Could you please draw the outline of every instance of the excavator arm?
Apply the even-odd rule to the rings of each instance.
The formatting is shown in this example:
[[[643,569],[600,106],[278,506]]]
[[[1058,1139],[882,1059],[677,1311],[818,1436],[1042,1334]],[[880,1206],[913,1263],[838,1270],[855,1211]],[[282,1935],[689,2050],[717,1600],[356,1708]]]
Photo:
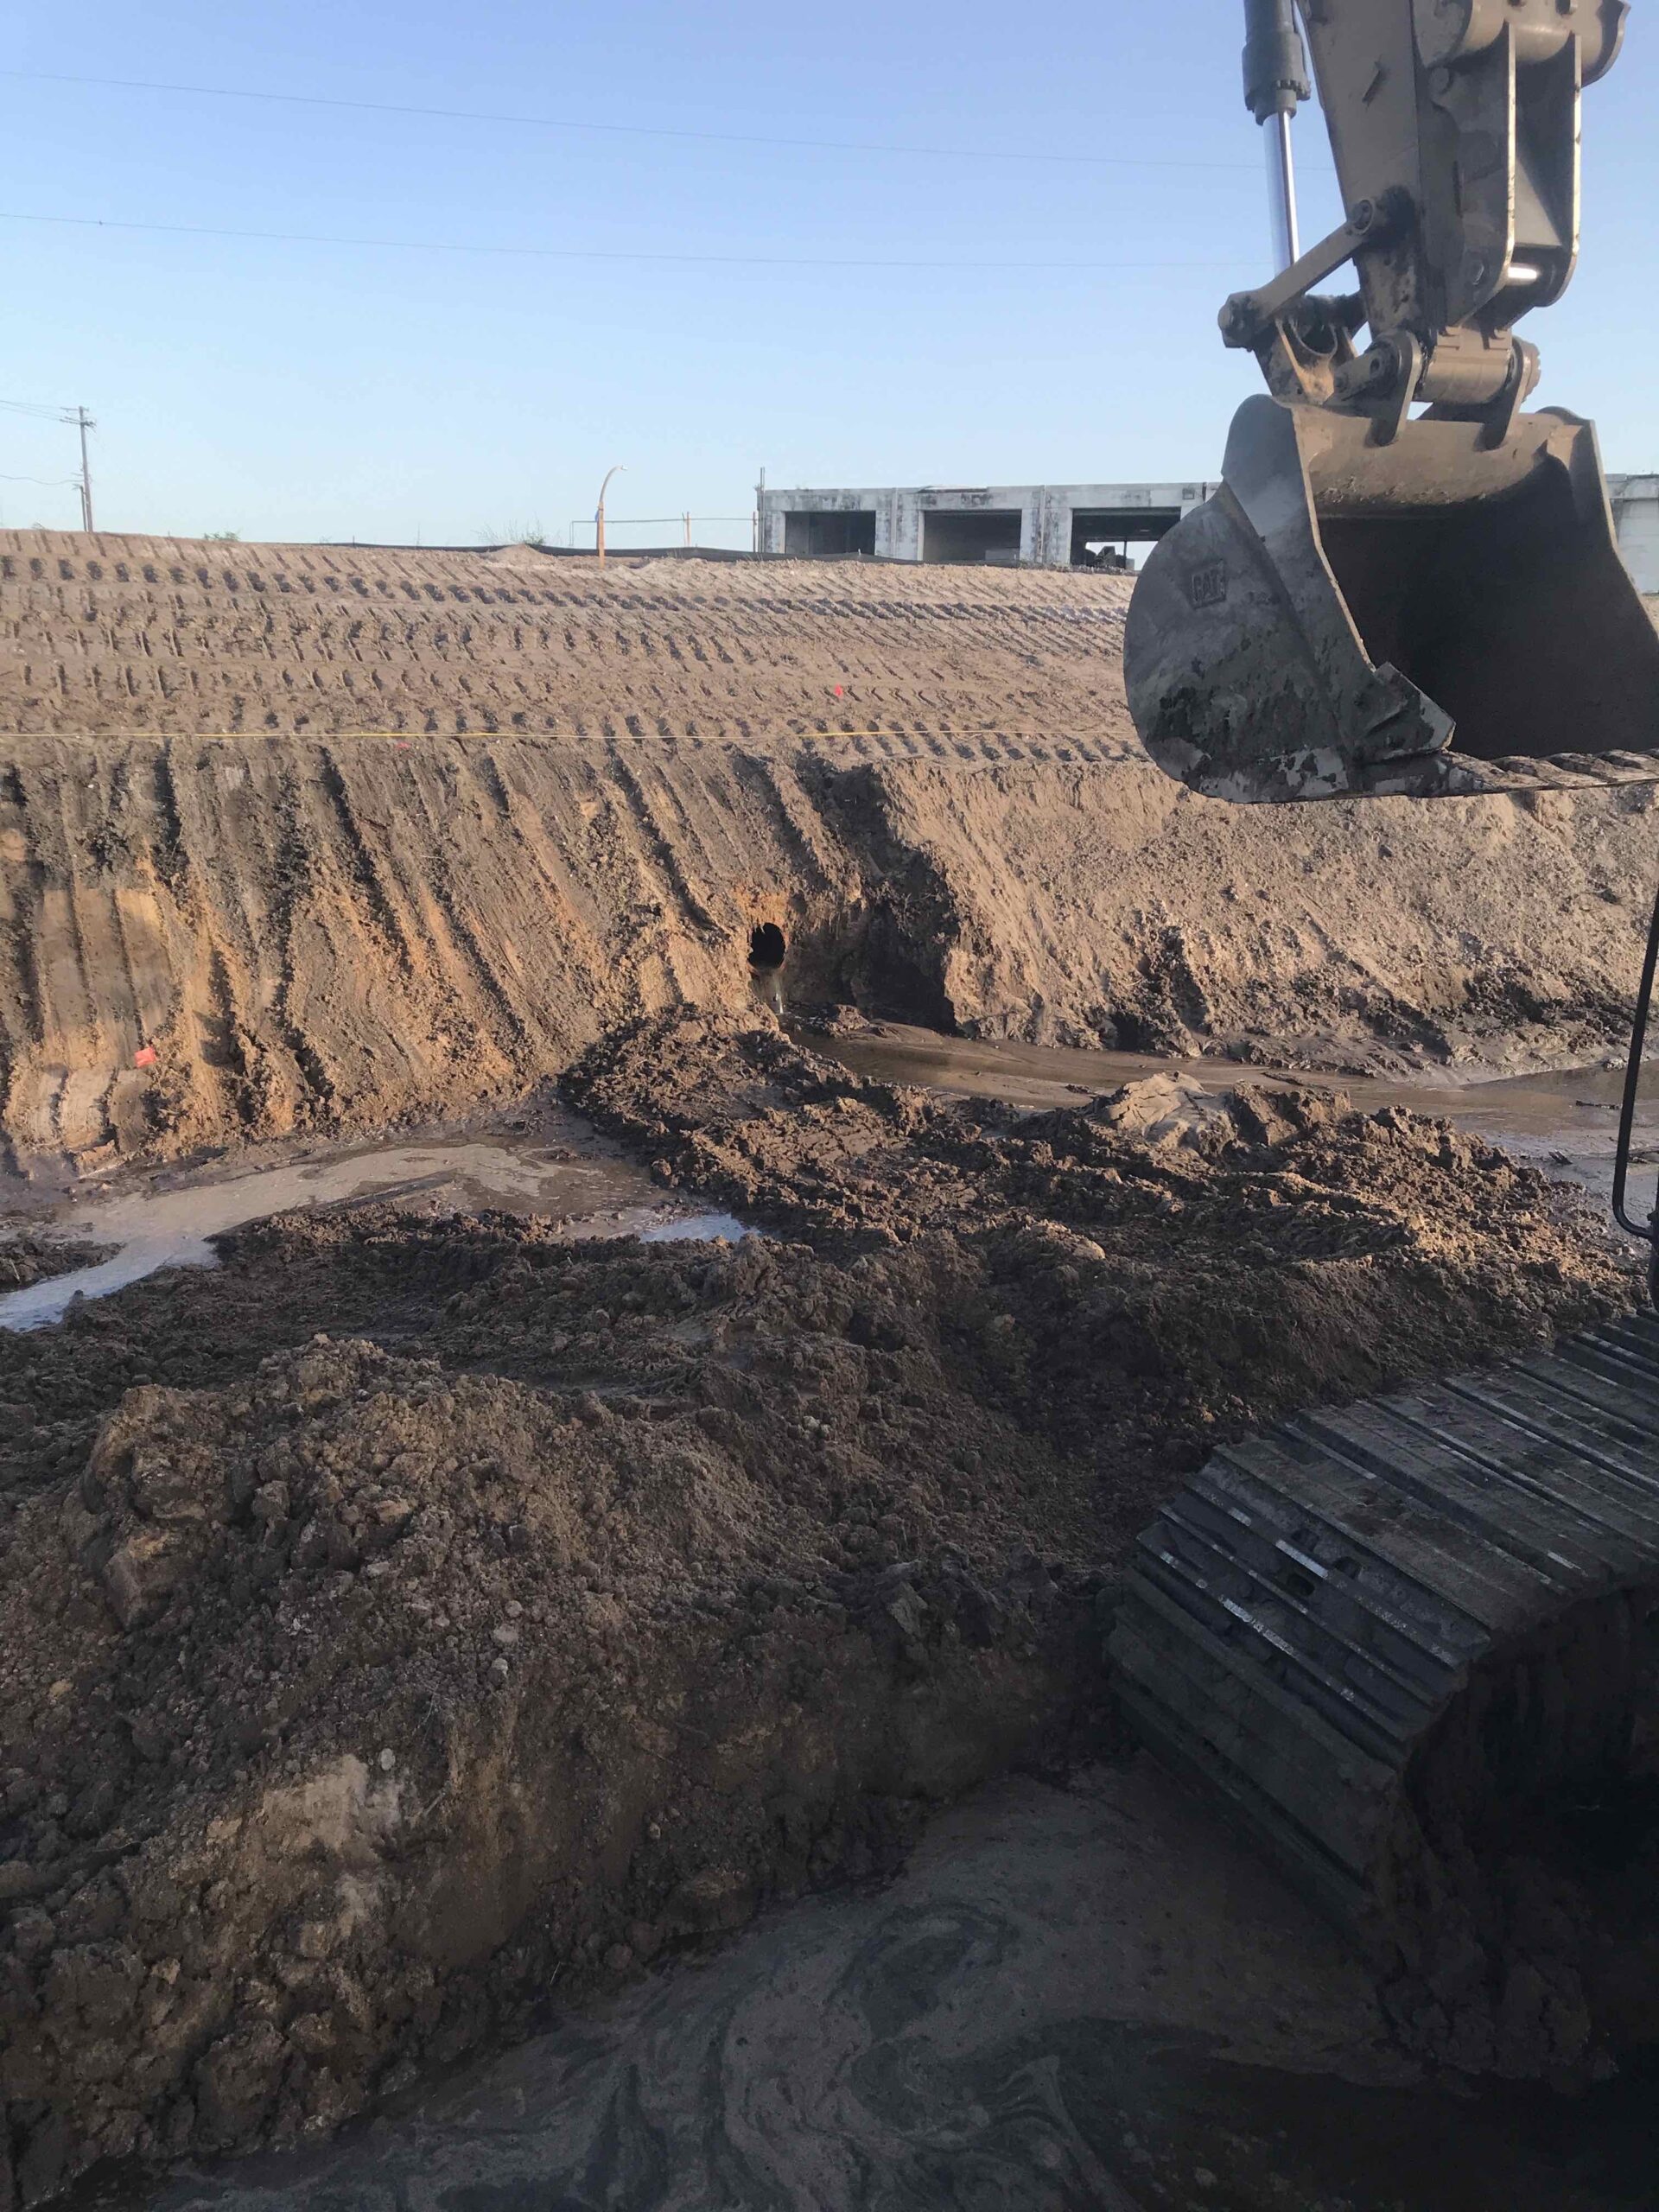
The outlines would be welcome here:
[[[1222,315],[1227,342],[1256,350],[1270,389],[1281,397],[1341,404],[1370,416],[1386,440],[1414,401],[1429,402],[1439,418],[1482,421],[1497,443],[1538,379],[1537,352],[1513,332],[1522,317],[1560,298],[1574,270],[1580,235],[1579,122],[1581,89],[1610,69],[1622,45],[1627,0],[1319,0],[1305,10],[1315,78],[1330,132],[1347,219],[1261,292],[1236,295]],[[1301,52],[1288,0],[1252,0],[1246,54],[1247,99],[1287,118],[1300,88],[1285,54]],[[1312,303],[1313,288],[1351,260],[1358,287],[1350,296]],[[1353,337],[1363,323],[1370,340],[1356,357]]]
[[[1268,134],[1278,272],[1222,308],[1224,343],[1255,354],[1268,390],[1235,416],[1218,493],[1164,539],[1147,561],[1129,617],[1125,672],[1136,725],[1159,765],[1198,790],[1243,800],[1487,789],[1528,760],[1528,780],[1649,775],[1659,733],[1659,635],[1621,560],[1593,429],[1564,410],[1522,411],[1540,375],[1538,350],[1515,326],[1564,292],[1578,257],[1580,92],[1613,66],[1624,35],[1625,0],[1300,0],[1312,73],[1289,0],[1247,0],[1246,99]],[[1317,83],[1346,210],[1338,229],[1299,252],[1290,173],[1289,118]],[[1351,289],[1320,289],[1349,269]]]

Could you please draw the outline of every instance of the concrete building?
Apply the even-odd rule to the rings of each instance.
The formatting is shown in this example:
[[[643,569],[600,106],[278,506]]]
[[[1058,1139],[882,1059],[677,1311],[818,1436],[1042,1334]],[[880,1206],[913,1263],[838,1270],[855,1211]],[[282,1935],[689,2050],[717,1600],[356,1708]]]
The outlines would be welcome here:
[[[1610,476],[1609,486],[1621,550],[1638,587],[1643,593],[1659,594],[1659,474]]]
[[[1154,541],[1210,493],[1214,485],[1196,480],[1183,483],[810,490],[763,489],[759,494],[760,551],[766,556],[832,558],[857,555],[920,563],[969,563],[1059,568],[1084,564],[1093,549]]]
[[[764,557],[836,558],[860,556],[909,562],[982,563],[1060,568],[1092,563],[1100,550],[1145,545],[1158,539],[1216,486],[1193,479],[1186,482],[966,487],[794,489],[764,487],[758,493],[759,550]],[[1608,480],[1622,550],[1641,590],[1659,594],[1659,474],[1613,476]]]

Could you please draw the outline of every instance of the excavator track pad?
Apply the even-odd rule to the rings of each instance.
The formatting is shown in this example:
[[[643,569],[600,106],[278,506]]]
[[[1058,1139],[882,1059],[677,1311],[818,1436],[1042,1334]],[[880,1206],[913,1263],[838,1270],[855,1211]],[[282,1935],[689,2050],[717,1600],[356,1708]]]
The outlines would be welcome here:
[[[1396,2026],[1424,2054],[1471,2072],[1562,2079],[1605,2070],[1610,2049],[1659,2038],[1659,1909],[1645,1936],[1630,1923],[1630,1900],[1655,1895],[1653,1802],[1659,1789],[1659,1317],[1643,1313],[1560,1343],[1554,1351],[1369,1402],[1299,1414],[1270,1433],[1220,1450],[1140,1540],[1110,1642],[1118,1694],[1143,1737],[1164,1759],[1202,1783],[1370,1958]]]

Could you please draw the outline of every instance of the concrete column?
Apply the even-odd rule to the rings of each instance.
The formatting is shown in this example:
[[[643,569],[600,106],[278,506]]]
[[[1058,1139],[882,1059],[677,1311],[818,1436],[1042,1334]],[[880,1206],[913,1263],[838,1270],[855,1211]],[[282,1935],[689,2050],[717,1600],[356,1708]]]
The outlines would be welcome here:
[[[913,491],[900,489],[893,493],[893,558],[918,562],[922,556],[922,512],[918,495]]]
[[[1045,486],[1035,488],[1031,505],[1035,520],[1031,553],[1028,556],[1034,564],[1050,568],[1069,567],[1072,509],[1066,486]]]
[[[1641,592],[1659,595],[1659,475],[1612,480],[1610,489],[1620,550]]]

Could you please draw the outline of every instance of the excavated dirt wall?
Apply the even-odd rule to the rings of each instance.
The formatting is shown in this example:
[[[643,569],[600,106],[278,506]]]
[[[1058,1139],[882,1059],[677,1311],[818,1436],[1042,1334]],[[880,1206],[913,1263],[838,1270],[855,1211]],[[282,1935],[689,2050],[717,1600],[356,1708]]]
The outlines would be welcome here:
[[[1638,922],[1659,851],[1659,820],[1646,787],[1539,797],[1239,811],[1193,798],[1146,767],[1026,760],[969,764],[902,758],[843,766],[821,745],[791,756],[513,740],[13,740],[0,779],[0,1087],[5,1134],[20,1160],[175,1156],[199,1146],[462,1110],[560,1070],[607,1027],[678,1005],[733,1008],[748,998],[750,931],[772,919],[791,946],[785,987],[796,1001],[851,1001],[880,1012],[982,1033],[1365,1068],[1477,1057],[1489,1064],[1589,1054],[1619,1038],[1640,958]]]
[[[814,565],[590,564],[353,549],[249,548],[0,532],[0,713],[19,734],[0,741],[0,1128],[22,1160],[64,1156],[80,1165],[465,1109],[560,1069],[609,1026],[683,1004],[731,1008],[747,999],[749,931],[773,921],[790,945],[784,988],[797,1001],[837,1000],[977,1033],[1368,1068],[1476,1058],[1490,1066],[1582,1056],[1620,1038],[1659,849],[1655,787],[1250,810],[1196,799],[1135,760],[1120,689],[1123,578]]]

